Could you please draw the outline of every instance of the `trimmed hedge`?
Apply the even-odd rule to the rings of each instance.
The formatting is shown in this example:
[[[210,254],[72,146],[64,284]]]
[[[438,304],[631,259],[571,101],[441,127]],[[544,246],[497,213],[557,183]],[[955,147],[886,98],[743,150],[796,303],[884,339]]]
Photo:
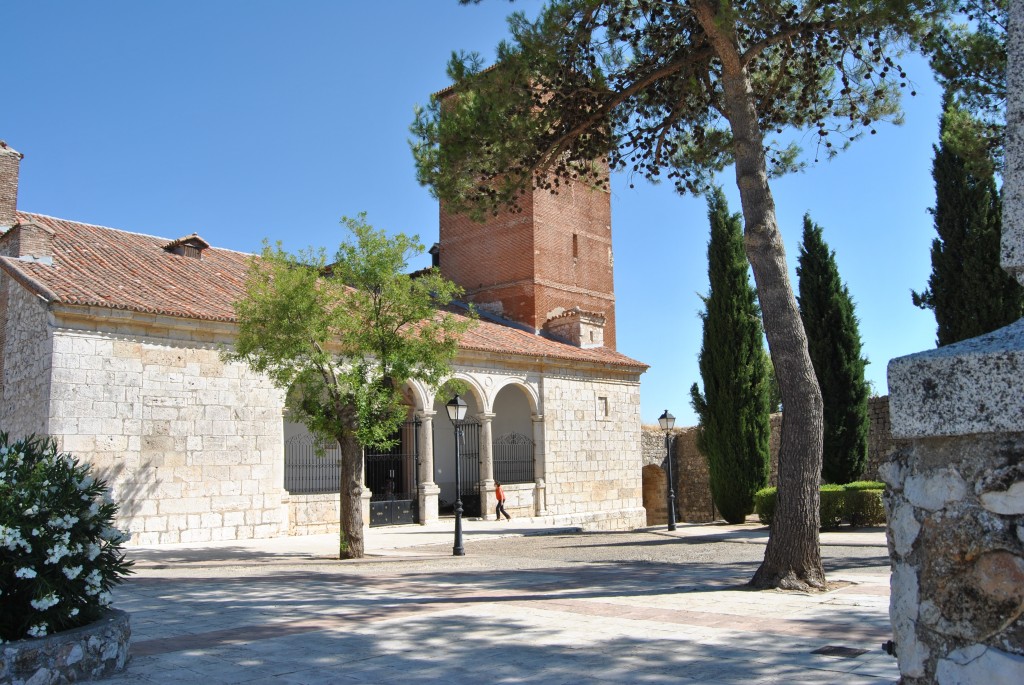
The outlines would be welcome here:
[[[858,481],[844,485],[825,484],[820,487],[820,517],[822,529],[836,528],[844,522],[856,527],[884,525],[886,520],[882,498],[884,483],[873,481]],[[760,490],[754,495],[755,509],[761,523],[770,526],[776,509],[777,487],[768,487]]]

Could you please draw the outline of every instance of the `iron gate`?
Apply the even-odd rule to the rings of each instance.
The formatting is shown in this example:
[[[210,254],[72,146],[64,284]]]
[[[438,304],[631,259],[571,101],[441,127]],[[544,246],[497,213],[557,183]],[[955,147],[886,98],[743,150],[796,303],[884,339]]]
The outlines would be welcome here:
[[[480,424],[473,422],[467,422],[462,424],[459,434],[462,440],[459,446],[460,462],[460,488],[463,505],[463,515],[467,517],[481,517],[480,476],[479,436]]]
[[[534,443],[532,439],[525,435],[513,432],[499,436],[493,443],[494,477],[497,482],[510,484],[519,483],[530,483],[534,481],[535,468],[534,455]]]
[[[339,462],[341,457],[340,448],[336,442],[325,442],[318,445],[312,435],[305,433],[292,436],[286,441],[284,458],[285,462],[284,487],[291,494],[337,494],[339,490],[340,476]]]
[[[388,450],[367,449],[364,454],[365,482],[372,494],[370,504],[370,526],[377,526],[415,523],[418,518],[418,431],[420,421],[405,421],[394,436],[396,444]]]

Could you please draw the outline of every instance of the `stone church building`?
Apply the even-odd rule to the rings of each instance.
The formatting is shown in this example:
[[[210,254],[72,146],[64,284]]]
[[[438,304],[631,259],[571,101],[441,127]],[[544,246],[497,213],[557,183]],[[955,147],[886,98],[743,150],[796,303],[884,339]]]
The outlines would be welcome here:
[[[112,485],[133,544],[192,542],[326,532],[338,529],[336,446],[316,444],[302,426],[289,421],[288,395],[241,364],[223,362],[220,352],[235,336],[233,302],[239,298],[251,255],[215,247],[196,234],[165,238],[17,211],[17,189],[21,155],[0,141],[0,428],[13,436],[52,435],[61,449],[93,464]],[[493,514],[495,480],[503,482],[511,514],[597,529],[627,529],[646,525],[641,492],[639,379],[647,366],[616,352],[609,194],[579,186],[554,196],[538,191],[520,213],[501,215],[483,226],[441,208],[439,241],[430,252],[443,274],[462,286],[482,317],[462,338],[453,373],[466,384],[470,419],[461,431],[461,494],[468,515]],[[432,521],[451,511],[455,496],[455,430],[443,406],[451,398],[415,383],[406,388],[409,415],[395,449],[365,454],[364,516],[369,526]]]

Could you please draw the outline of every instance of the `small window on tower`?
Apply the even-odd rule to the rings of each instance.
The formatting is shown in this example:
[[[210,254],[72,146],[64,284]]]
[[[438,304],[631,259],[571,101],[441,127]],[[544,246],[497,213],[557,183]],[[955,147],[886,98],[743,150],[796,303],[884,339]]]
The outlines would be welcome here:
[[[608,397],[597,397],[597,417],[599,420],[608,418]]]
[[[572,255],[574,258],[578,258],[578,235],[574,233],[572,237]]]

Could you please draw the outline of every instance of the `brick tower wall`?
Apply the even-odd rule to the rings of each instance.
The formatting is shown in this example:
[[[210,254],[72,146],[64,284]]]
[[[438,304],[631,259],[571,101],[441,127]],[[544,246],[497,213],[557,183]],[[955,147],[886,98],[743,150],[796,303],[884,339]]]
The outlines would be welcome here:
[[[610,198],[607,192],[592,189],[580,183],[564,186],[557,196],[543,190],[535,191],[524,200],[521,212],[504,211],[482,223],[447,211],[443,202],[440,209],[440,269],[444,275],[464,288],[468,300],[478,304],[500,304],[496,311],[508,318],[540,331],[549,318],[574,307],[605,314],[604,345],[615,350],[615,330]]]

